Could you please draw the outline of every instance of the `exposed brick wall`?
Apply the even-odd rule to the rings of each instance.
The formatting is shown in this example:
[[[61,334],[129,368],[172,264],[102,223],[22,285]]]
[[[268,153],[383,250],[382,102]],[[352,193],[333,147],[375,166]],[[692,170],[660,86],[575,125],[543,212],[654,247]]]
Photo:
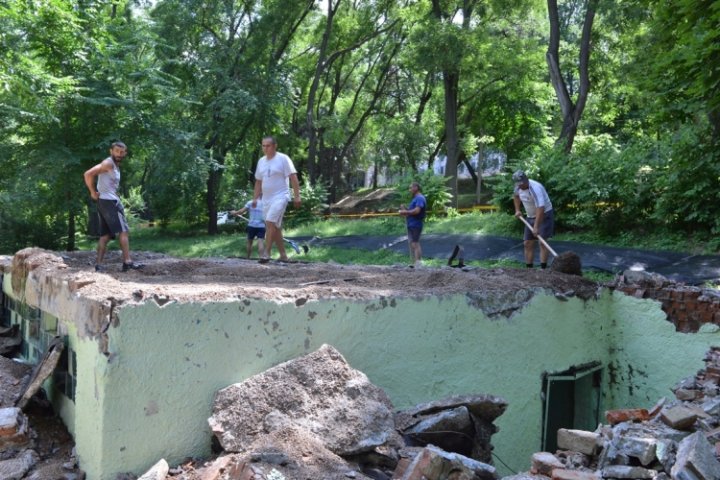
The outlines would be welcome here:
[[[675,325],[677,331],[686,333],[697,332],[702,325],[710,323],[720,325],[720,291],[676,284],[672,284],[661,286],[648,286],[633,284],[619,284],[616,289],[637,298],[652,299],[661,303],[662,309],[667,314],[667,319]]]

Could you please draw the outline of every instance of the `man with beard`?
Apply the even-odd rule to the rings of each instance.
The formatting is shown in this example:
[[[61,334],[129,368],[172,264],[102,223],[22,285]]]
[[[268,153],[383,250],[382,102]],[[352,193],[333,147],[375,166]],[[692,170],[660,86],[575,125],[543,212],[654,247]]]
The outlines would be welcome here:
[[[140,269],[144,265],[136,263],[131,260],[129,249],[129,228],[125,216],[123,207],[118,192],[120,181],[120,166],[127,153],[127,147],[123,142],[117,141],[111,145],[110,156],[84,173],[84,180],[92,199],[97,202],[100,225],[100,236],[97,248],[97,257],[95,267],[95,271],[105,271],[102,263],[106,250],[108,242],[117,236],[121,248],[123,261],[122,268],[123,272]],[[94,181],[97,176],[97,185]]]

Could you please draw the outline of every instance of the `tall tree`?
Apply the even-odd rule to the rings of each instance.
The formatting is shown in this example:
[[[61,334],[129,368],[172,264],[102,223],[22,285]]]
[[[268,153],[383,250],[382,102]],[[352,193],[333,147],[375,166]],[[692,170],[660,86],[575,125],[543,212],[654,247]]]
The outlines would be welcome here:
[[[565,152],[571,151],[581,118],[586,105],[590,88],[589,67],[591,47],[591,36],[598,0],[569,1],[565,12],[567,24],[571,24],[574,20],[582,18],[582,32],[579,42],[577,93],[575,100],[571,92],[575,89],[573,75],[569,72],[562,72],[560,60],[560,43],[562,34],[561,25],[561,17],[559,13],[557,0],[547,0],[550,31],[549,42],[546,56],[551,82],[555,90],[562,114],[562,126],[556,144],[562,147]],[[583,16],[578,8],[585,6],[585,13]]]
[[[157,4],[154,12],[162,37],[172,40],[162,54],[166,64],[166,70],[177,76],[184,85],[184,89],[193,101],[193,108],[180,113],[188,123],[189,130],[197,135],[198,145],[205,153],[198,159],[207,168],[205,203],[208,219],[208,234],[218,233],[217,222],[218,198],[228,153],[250,139],[257,142],[262,134],[272,132],[278,122],[275,111],[282,103],[291,101],[292,93],[284,77],[286,73],[283,58],[293,37],[303,20],[314,7],[314,1],[288,2],[276,0],[236,2],[220,0],[166,0]]]

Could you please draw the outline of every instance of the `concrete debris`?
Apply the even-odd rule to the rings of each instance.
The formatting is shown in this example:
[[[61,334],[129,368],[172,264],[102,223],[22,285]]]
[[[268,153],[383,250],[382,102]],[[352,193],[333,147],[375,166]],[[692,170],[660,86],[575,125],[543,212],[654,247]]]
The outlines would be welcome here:
[[[530,472],[506,477],[502,480],[598,480],[602,479],[625,480],[720,480],[720,351],[720,347],[712,347],[704,358],[705,367],[694,376],[682,380],[672,389],[676,396],[674,402],[662,398],[651,410],[652,414],[644,409],[628,409],[607,411],[605,415],[610,425],[601,425],[593,432],[564,429],[558,430],[558,452],[540,452],[532,455]]]
[[[138,480],[166,480],[169,470],[169,466],[165,459],[161,459],[161,460],[151,467],[148,471],[138,478]]]
[[[210,426],[223,448],[229,452],[246,452],[248,447],[260,435],[267,433],[269,428],[275,428],[268,423],[268,418],[282,418],[279,428],[289,424],[302,428],[322,439],[327,449],[339,455],[351,455],[370,450],[387,442],[393,429],[392,404],[383,390],[370,383],[363,373],[351,368],[339,352],[330,346],[325,345],[315,352],[279,365],[239,383],[225,388],[217,392],[213,407],[213,415],[209,420]]]
[[[446,452],[439,448],[429,445],[422,450],[406,468],[396,470],[392,478],[398,480],[442,480],[446,479],[467,480],[491,480],[496,478],[495,468],[490,465],[453,453]]]
[[[671,475],[673,479],[687,480],[696,479],[707,480],[720,479],[720,464],[715,456],[715,449],[707,440],[702,432],[698,431],[687,437],[679,444],[677,454],[677,460],[671,470]]]
[[[594,455],[598,449],[598,444],[600,436],[598,433],[579,430],[560,428],[557,433],[557,441],[559,448],[566,450],[574,451],[588,455]]]
[[[560,460],[560,459],[551,453],[547,452],[538,452],[533,454],[531,460],[531,468],[530,473],[534,474],[538,474],[546,476],[550,476],[552,474],[552,470],[558,468],[564,468],[564,464]]]
[[[505,411],[507,401],[491,395],[462,395],[423,404],[401,412],[393,413],[392,404],[382,389],[370,383],[363,373],[351,368],[339,352],[328,344],[317,351],[274,367],[241,383],[229,386],[217,392],[209,425],[226,453],[193,473],[202,480],[218,480],[225,478],[254,480],[315,478],[370,480],[410,479],[443,480],[450,478],[473,480],[488,480],[498,478],[492,462],[490,437],[498,430],[491,422]]]
[[[19,480],[23,479],[27,472],[31,470],[36,463],[38,462],[39,458],[38,454],[33,450],[24,450],[22,453],[11,459],[0,461],[0,479],[7,480]]]
[[[693,426],[698,417],[697,412],[681,405],[680,405],[661,411],[661,419],[664,423],[672,428],[679,430],[686,430]]]
[[[19,408],[11,407],[6,408],[0,408],[0,452],[10,447],[23,447],[28,446],[30,439],[27,417],[22,412]]]
[[[492,435],[497,432],[497,428],[492,422],[506,410],[507,402],[500,397],[489,395],[461,395],[419,405],[400,412],[395,417],[395,423],[398,430],[404,437],[408,445],[423,446],[432,444],[450,452],[455,452],[485,463],[492,463],[492,446],[490,440]]]

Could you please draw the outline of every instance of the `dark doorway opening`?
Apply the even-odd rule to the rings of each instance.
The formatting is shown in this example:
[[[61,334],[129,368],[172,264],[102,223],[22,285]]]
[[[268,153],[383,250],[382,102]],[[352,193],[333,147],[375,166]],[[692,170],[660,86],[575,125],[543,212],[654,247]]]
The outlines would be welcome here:
[[[575,367],[559,373],[543,373],[542,389],[543,409],[542,450],[553,453],[557,450],[557,431],[561,428],[592,431],[596,429],[600,419],[600,411],[602,367],[599,361]]]

